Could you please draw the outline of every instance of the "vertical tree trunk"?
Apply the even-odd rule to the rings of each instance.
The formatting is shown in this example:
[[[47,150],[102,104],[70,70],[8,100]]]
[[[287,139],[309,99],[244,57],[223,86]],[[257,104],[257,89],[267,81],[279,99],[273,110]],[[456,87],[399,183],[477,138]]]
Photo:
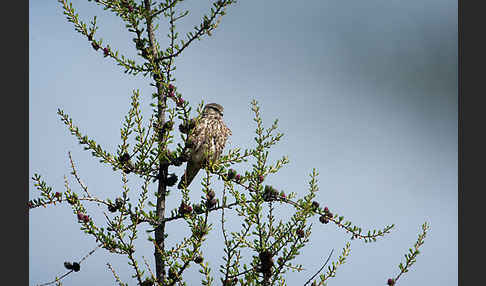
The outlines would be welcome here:
[[[163,180],[159,180],[158,190],[158,194],[156,210],[157,214],[159,218],[159,226],[155,230],[155,239],[159,249],[164,251],[165,247],[165,242],[164,244],[165,236],[165,222],[163,222],[164,217],[165,213],[165,204],[166,186]],[[155,246],[156,277],[159,281],[163,281],[165,274],[165,262],[163,258]],[[167,173],[167,166],[160,165],[159,169],[159,173],[161,177],[166,177]]]
[[[158,281],[162,282],[165,276],[165,262],[164,258],[159,251],[165,251],[165,224],[164,220],[165,216],[165,212],[166,190],[167,190],[166,181],[168,170],[168,166],[162,162],[159,162],[158,169],[158,178],[159,176],[157,194],[156,213],[158,217],[158,225],[155,230],[155,239],[157,246],[154,246],[154,253],[156,268],[156,276]],[[155,41],[152,20],[150,17],[150,9],[151,11],[150,0],[144,0],[146,11],[149,16],[146,18],[147,30],[149,38],[149,43],[153,58],[154,68],[159,73],[158,66],[155,60],[158,55],[157,47]],[[157,114],[158,126],[163,126],[165,120],[166,98],[164,97],[162,85],[160,81],[156,81],[158,104]],[[159,135],[158,145],[159,143],[159,152],[164,152],[165,147],[162,146],[164,138]]]

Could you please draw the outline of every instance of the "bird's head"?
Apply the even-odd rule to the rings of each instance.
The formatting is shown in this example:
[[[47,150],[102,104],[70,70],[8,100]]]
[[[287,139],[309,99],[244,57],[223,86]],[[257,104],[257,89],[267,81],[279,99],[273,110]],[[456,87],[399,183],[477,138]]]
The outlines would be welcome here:
[[[224,108],[220,105],[216,103],[208,103],[210,104],[206,104],[204,108],[203,113],[210,114],[218,113],[222,118],[223,114]]]

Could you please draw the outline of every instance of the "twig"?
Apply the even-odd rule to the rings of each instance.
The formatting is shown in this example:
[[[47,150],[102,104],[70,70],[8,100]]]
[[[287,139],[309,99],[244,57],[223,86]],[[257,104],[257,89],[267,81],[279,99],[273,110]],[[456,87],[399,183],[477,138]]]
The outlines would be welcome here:
[[[334,250],[335,249],[332,249],[328,257],[325,262],[319,270],[304,284],[304,286],[310,283],[324,268],[327,264]]]
[[[144,256],[142,256],[143,260],[144,260],[144,264],[145,264],[148,270],[151,275],[151,277],[153,280],[153,281],[157,281],[157,280],[148,263]],[[158,282],[156,282],[157,284],[158,285],[159,285]]]
[[[124,286],[125,284],[120,280],[119,276],[118,276],[110,263],[107,263],[108,268],[110,269],[114,276],[116,281],[118,282],[120,286]]]
[[[93,254],[97,249],[101,247],[101,245],[98,245],[97,247],[92,250],[79,261],[79,263],[83,262],[86,258]]]
[[[216,211],[217,210],[227,208],[227,209],[231,209],[231,207],[239,205],[242,202],[240,201],[236,201],[227,205],[222,205],[209,209],[208,212]],[[164,219],[164,222],[167,222],[178,219],[185,217],[183,215],[177,214],[178,215]],[[246,200],[245,203],[252,202],[254,202],[254,200]]]
[[[408,272],[410,267],[416,262],[416,258],[420,252],[419,250],[420,246],[422,246],[426,237],[427,232],[429,229],[429,225],[426,221],[421,227],[422,229],[422,233],[420,233],[417,240],[414,245],[414,250],[410,249],[409,248],[410,253],[409,254],[405,254],[406,262],[404,267],[402,263],[401,262],[399,266],[400,270],[399,274],[393,279],[394,285],[398,281],[402,274]]]
[[[72,174],[73,174],[80,185],[89,197],[91,197],[90,192],[89,194],[88,190],[87,186],[83,184],[83,183],[78,175],[77,171],[76,171],[75,167],[71,154],[70,150],[68,153],[71,165],[72,170],[73,170]]]
[[[174,1],[165,7],[153,13],[151,17],[153,18],[166,11],[167,9],[172,8],[173,8],[176,3],[180,1],[178,0],[174,0]]]
[[[42,284],[38,284],[37,286],[44,286],[53,284],[61,280],[67,276],[74,271],[72,270],[70,270],[59,278],[57,278],[53,281]]]
[[[257,270],[258,266],[253,266],[253,267],[242,272],[237,273],[236,275],[232,275],[228,276],[228,279],[231,279],[239,276],[250,272],[253,271]]]
[[[221,226],[224,239],[225,246],[226,246],[228,250],[230,245],[228,242],[226,230],[224,224],[225,220],[224,215],[224,207],[222,208],[221,217]],[[228,279],[229,269],[231,261],[231,251],[230,249],[227,253],[227,259],[225,272],[225,281],[229,280]],[[223,203],[224,205],[222,206],[226,205],[226,188],[224,185],[223,190],[223,198],[222,196]]]
[[[164,56],[159,59],[161,61],[178,57],[183,51],[185,49],[196,39],[197,39],[202,36],[205,32],[210,30],[203,25],[202,27],[196,28],[196,30],[192,37],[188,38],[187,42],[186,42],[174,53],[172,52],[171,54]],[[218,6],[214,12],[214,14],[209,17],[207,21],[209,23],[213,22],[217,15],[220,14],[221,8],[224,6]]]
[[[53,284],[57,282],[58,282],[66,277],[73,272],[74,272],[74,270],[70,270],[58,278],[50,282],[48,282],[41,284],[36,285],[39,286],[44,286]],[[92,250],[86,255],[78,262],[80,264],[88,257],[94,253],[101,245],[98,245],[97,247]]]

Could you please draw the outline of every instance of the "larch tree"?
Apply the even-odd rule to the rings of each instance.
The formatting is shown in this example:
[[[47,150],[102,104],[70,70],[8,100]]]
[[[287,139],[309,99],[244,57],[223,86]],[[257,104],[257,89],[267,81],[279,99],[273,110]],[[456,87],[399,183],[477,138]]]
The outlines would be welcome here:
[[[307,194],[300,196],[294,192],[285,193],[281,187],[265,184],[267,176],[277,173],[289,160],[285,156],[273,163],[268,162],[269,150],[282,139],[283,134],[277,131],[277,119],[267,128],[263,125],[258,102],[250,101],[256,127],[253,146],[222,151],[227,134],[222,135],[221,130],[200,127],[206,116],[204,102],[198,103],[196,113],[178,90],[175,77],[176,61],[190,45],[215,33],[223,17],[236,0],[216,0],[199,24],[182,36],[176,31],[176,24],[191,12],[180,7],[181,0],[167,0],[161,1],[107,0],[89,1],[122,19],[126,28],[133,36],[132,40],[139,57],[135,60],[125,56],[96,36],[98,25],[95,17],[87,24],[81,20],[71,2],[64,0],[58,0],[68,21],[73,25],[75,30],[89,41],[94,51],[114,60],[126,74],[148,78],[154,91],[151,95],[152,116],[147,121],[142,117],[139,90],[133,90],[129,109],[121,129],[121,141],[114,154],[80,131],[68,114],[59,109],[59,117],[79,143],[103,164],[110,166],[122,178],[123,188],[118,197],[104,198],[90,192],[82,180],[70,154],[71,175],[82,191],[75,193],[66,177],[64,190],[54,192],[38,173],[31,178],[41,195],[27,202],[30,210],[64,203],[69,204],[80,225],[82,231],[96,240],[98,247],[78,261],[64,263],[67,272],[42,285],[54,284],[61,285],[64,277],[81,269],[81,265],[94,251],[101,249],[126,256],[132,271],[135,285],[286,285],[286,273],[305,269],[294,260],[309,241],[312,229],[311,218],[322,224],[332,224],[350,235],[351,239],[372,242],[390,233],[395,225],[388,225],[379,230],[365,230],[315,200],[318,189],[316,169],[311,170]],[[224,244],[223,262],[219,267],[219,273],[215,275],[202,250],[210,231],[220,231],[212,228],[215,220],[221,221]],[[348,241],[335,261],[329,263],[332,252],[313,276],[302,278],[302,285],[325,285],[351,252]],[[415,261],[429,226],[424,222],[417,240],[400,264],[398,274],[384,282],[393,286]],[[146,259],[142,264],[136,256],[135,240],[142,225],[149,225],[152,231],[145,233],[147,242],[153,245],[154,252],[153,265]],[[182,182],[181,166],[198,161],[203,177],[200,190]],[[188,236],[181,235],[173,246],[167,244],[166,225],[176,222],[185,223],[190,231]],[[104,221],[94,221],[84,206],[92,202],[107,210]],[[162,43],[154,34],[162,17],[168,24],[168,40]],[[225,222],[229,212],[241,221],[240,230],[230,232]],[[185,280],[185,271],[191,267],[198,267],[201,274],[201,282]],[[275,215],[275,209],[283,205],[290,206],[293,212],[283,219]],[[136,191],[128,186],[129,176],[136,176],[144,182]],[[131,285],[122,281],[114,268],[108,264],[118,285]],[[166,203],[169,196],[177,196],[179,204],[171,206]],[[203,194],[199,201],[191,201],[190,192]],[[222,107],[205,106],[223,117]],[[222,189],[214,190],[215,181],[222,181]],[[136,196],[136,201],[130,200],[129,193]],[[207,146],[199,152],[199,146]],[[180,191],[176,188],[179,181]]]

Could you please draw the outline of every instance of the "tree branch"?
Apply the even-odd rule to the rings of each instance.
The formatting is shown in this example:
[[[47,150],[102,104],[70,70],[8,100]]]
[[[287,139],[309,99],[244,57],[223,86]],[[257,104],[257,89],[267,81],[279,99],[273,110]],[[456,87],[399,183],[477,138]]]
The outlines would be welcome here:
[[[330,257],[331,257],[334,250],[335,249],[332,249],[328,257],[325,262],[319,270],[303,285],[305,286],[311,282],[325,267],[330,259]]]

